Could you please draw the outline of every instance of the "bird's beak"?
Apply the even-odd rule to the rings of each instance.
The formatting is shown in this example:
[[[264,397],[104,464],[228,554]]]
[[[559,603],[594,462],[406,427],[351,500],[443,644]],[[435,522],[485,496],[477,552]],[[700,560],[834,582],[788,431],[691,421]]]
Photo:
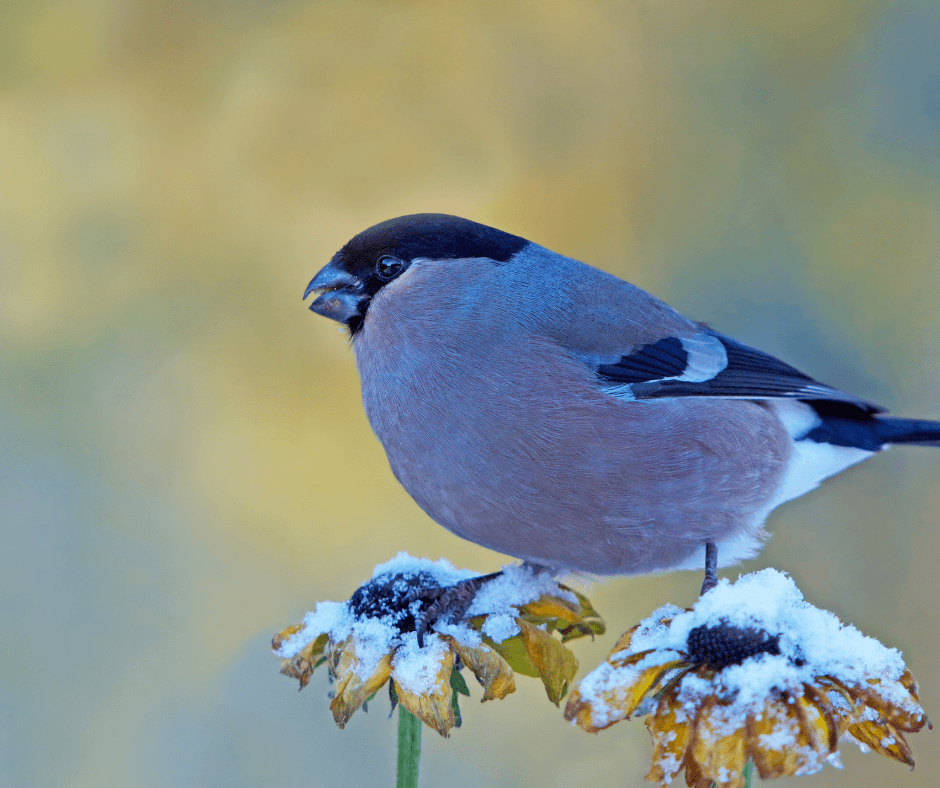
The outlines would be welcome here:
[[[304,295],[304,300],[312,293],[320,291],[323,293],[310,304],[310,310],[325,317],[347,324],[353,319],[362,317],[365,303],[368,299],[361,282],[347,272],[337,267],[331,262],[320,271],[307,286]]]

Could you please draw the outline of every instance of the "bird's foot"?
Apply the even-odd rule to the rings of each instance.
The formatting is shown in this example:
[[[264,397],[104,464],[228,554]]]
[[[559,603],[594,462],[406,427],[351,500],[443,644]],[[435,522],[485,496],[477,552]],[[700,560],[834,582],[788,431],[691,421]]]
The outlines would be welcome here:
[[[461,622],[480,589],[489,582],[503,575],[502,571],[461,581],[451,586],[415,588],[410,595],[411,601],[423,601],[422,611],[415,616],[415,626],[419,647],[423,647],[425,635],[435,622]],[[523,565],[535,576],[551,570],[551,568],[525,561]]]
[[[422,610],[415,618],[415,627],[419,647],[423,648],[425,635],[435,622],[458,622],[462,620],[481,587],[500,576],[503,572],[499,572],[467,579],[450,586],[438,587],[423,587],[414,589],[410,595],[410,600],[422,602]]]
[[[717,545],[713,542],[707,542],[705,546],[705,575],[701,589],[701,595],[703,595],[717,585],[718,581],[717,574]]]

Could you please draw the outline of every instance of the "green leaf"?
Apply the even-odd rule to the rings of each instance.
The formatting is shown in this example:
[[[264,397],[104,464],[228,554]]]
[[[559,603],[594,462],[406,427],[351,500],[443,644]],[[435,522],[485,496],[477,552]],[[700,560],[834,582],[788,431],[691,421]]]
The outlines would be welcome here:
[[[397,692],[395,687],[395,683],[393,680],[389,682],[389,695],[391,707],[390,714],[390,718],[394,712],[396,707],[398,704],[398,697]]]
[[[450,681],[451,686],[454,691],[469,697],[470,693],[467,683],[461,673],[456,668],[452,670]]]
[[[459,706],[458,698],[459,696],[457,691],[452,692],[452,707],[455,721],[454,726],[458,728],[462,726],[462,718]]]

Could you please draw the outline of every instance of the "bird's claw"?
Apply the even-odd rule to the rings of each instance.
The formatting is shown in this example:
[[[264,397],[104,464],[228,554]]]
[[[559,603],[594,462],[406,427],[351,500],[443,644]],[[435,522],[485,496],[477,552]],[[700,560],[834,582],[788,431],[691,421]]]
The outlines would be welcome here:
[[[423,648],[425,636],[430,628],[435,622],[442,621],[458,622],[462,620],[480,588],[503,573],[498,572],[461,581],[451,586],[417,588],[411,594],[411,601],[422,601],[428,604],[420,613],[415,616],[415,626],[419,647]]]

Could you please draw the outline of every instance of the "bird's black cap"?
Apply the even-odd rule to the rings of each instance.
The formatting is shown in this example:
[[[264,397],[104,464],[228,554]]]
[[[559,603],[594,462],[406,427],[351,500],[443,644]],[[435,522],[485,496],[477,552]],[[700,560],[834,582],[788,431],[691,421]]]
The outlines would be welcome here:
[[[444,214],[414,214],[391,219],[373,226],[354,237],[339,251],[334,259],[341,260],[344,268],[352,273],[358,273],[372,268],[382,256],[387,255],[406,262],[421,258],[435,260],[470,258],[488,258],[498,262],[506,262],[528,243],[525,239],[463,218]]]

